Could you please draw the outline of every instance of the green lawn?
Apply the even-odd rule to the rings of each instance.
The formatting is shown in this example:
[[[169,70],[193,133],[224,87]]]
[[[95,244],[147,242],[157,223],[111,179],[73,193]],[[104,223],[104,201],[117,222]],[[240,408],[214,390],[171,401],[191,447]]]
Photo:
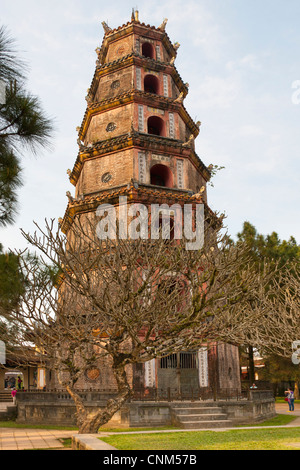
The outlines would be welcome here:
[[[283,398],[285,397],[276,397],[275,402],[278,403],[286,403],[285,399]],[[300,404],[300,400],[295,400],[295,404]]]
[[[210,431],[192,432],[165,433],[143,434],[117,435],[106,437],[101,439],[115,447],[119,450],[220,450],[290,450],[300,449],[300,447],[293,447],[292,443],[300,443],[300,428],[276,429],[258,429],[252,430],[232,430],[224,432],[214,432]]]
[[[65,426],[43,425],[21,424],[14,421],[0,421],[0,428],[6,428],[27,429],[39,429],[60,430],[76,430],[79,428],[70,426]]]
[[[294,415],[277,414],[276,416],[268,420],[258,423],[251,424],[245,425],[248,426],[254,427],[269,426],[281,426],[286,425],[291,423],[296,419],[299,417]],[[237,426],[240,427],[244,427],[246,426],[244,425],[242,426]]]

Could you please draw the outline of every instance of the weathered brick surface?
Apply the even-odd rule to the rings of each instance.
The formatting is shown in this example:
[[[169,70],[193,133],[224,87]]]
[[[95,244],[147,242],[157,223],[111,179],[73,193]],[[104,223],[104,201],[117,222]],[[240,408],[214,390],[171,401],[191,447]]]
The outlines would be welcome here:
[[[129,149],[123,151],[101,156],[85,161],[81,175],[80,184],[77,195],[88,194],[97,191],[105,190],[111,187],[128,183],[133,176],[133,151]],[[102,178],[107,172],[112,178],[107,182],[103,182]]]
[[[125,37],[123,37],[112,42],[109,46],[106,58],[105,63],[109,63],[119,59],[122,57],[127,55],[131,53],[134,46],[134,36],[135,35],[131,34],[129,36]]]
[[[110,99],[120,94],[130,90],[133,84],[133,74],[134,70],[132,66],[131,67],[123,68],[120,70],[114,71],[108,74],[101,76],[99,84],[98,89],[95,96],[95,101],[99,102],[106,99]]]
[[[86,144],[91,143],[96,143],[96,142],[112,138],[129,132],[131,128],[131,122],[133,115],[133,108],[132,104],[127,104],[129,105],[119,106],[112,109],[106,110],[92,117],[86,136],[85,140]]]

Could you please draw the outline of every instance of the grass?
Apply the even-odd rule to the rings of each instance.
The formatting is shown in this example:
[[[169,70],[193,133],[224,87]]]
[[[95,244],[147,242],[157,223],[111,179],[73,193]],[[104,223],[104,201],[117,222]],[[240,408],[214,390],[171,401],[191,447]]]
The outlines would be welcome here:
[[[63,438],[59,439],[62,444],[63,444],[64,448],[70,449],[72,446],[72,439],[70,438]]]
[[[65,426],[45,425],[40,425],[25,424],[17,423],[14,421],[0,421],[0,428],[5,428],[26,429],[38,429],[59,430],[76,430],[79,428],[70,426],[69,427]]]
[[[264,426],[283,426],[289,424],[297,418],[298,416],[279,414],[277,414],[276,417],[270,419],[259,423],[235,426],[238,427],[253,426],[257,427]],[[129,432],[134,433],[134,432],[151,431],[157,431],[157,432],[165,430],[178,430],[178,428],[174,426],[167,426],[163,427],[159,427],[131,428],[117,428],[103,427],[99,429],[99,432],[119,433]]]
[[[297,420],[298,416],[291,415],[277,414],[275,417],[259,423],[249,424],[247,426],[255,427],[268,426],[283,426],[292,423],[296,418]],[[244,428],[246,426],[244,425],[243,425]],[[237,426],[240,427],[242,427],[241,426]]]
[[[99,428],[98,432],[102,432],[107,433],[107,432],[112,433],[136,432],[149,431],[155,431],[174,430],[178,429],[177,427],[173,426],[164,426],[160,427],[155,427],[135,428],[115,428],[105,427]]]
[[[276,397],[275,402],[278,403],[288,403],[286,402],[284,397]],[[300,404],[300,400],[295,400],[294,404],[295,403],[296,404]]]
[[[122,435],[117,435],[106,437],[100,439],[121,450],[220,450],[294,450],[300,448],[292,445],[300,442],[300,428],[270,429],[258,429],[252,430],[234,430],[218,432],[214,431],[165,433]]]

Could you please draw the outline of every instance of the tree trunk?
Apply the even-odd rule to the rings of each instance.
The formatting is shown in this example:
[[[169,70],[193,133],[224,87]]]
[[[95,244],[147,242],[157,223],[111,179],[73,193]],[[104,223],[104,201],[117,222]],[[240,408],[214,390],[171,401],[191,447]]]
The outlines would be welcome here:
[[[79,428],[79,431],[86,421],[88,416],[88,413],[85,406],[83,401],[79,394],[74,391],[70,386],[67,386],[66,389],[72,398],[75,403],[76,408],[77,424]]]
[[[130,397],[132,392],[130,386],[128,382],[126,373],[124,365],[116,365],[118,366],[113,366],[113,370],[115,378],[117,382],[118,388],[118,393],[116,398],[108,400],[105,408],[99,410],[95,413],[91,414],[87,414],[87,412],[82,413],[82,409],[78,410],[78,416],[79,434],[94,434],[98,433],[99,428],[107,423],[122,406]]]
[[[299,383],[297,382],[295,382],[294,393],[295,399],[297,399],[298,401],[299,397]]]

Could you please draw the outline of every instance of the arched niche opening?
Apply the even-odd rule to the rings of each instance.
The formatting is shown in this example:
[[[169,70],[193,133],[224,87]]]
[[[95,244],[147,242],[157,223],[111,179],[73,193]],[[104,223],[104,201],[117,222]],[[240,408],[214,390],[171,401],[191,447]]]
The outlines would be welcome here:
[[[169,167],[166,166],[161,164],[155,164],[150,170],[150,181],[151,185],[161,186],[166,187],[172,188],[173,186],[173,176],[172,172]]]
[[[142,54],[145,58],[146,57],[153,59],[155,58],[154,55],[154,48],[152,44],[148,42],[145,42],[142,46]]]
[[[150,134],[160,136],[165,136],[165,124],[163,120],[157,116],[150,116],[147,122],[148,134]]]
[[[146,75],[144,79],[144,91],[150,93],[157,94],[158,96],[159,92],[159,82],[158,78],[154,75],[148,74],[150,75]]]

